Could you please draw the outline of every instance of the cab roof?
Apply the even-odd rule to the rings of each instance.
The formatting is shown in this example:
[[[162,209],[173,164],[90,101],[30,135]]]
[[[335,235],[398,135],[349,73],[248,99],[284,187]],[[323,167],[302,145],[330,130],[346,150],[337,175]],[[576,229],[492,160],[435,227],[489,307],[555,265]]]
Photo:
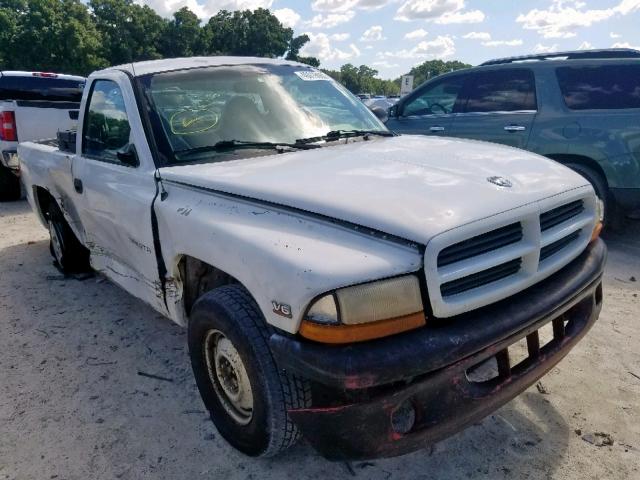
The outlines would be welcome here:
[[[266,65],[286,65],[309,68],[309,65],[282,59],[277,59],[258,57],[215,56],[214,56],[209,57],[192,57],[165,59],[138,62],[125,64],[108,68],[101,71],[118,70],[127,72],[134,76],[139,76],[170,71],[196,68],[216,66],[254,65],[259,64]]]

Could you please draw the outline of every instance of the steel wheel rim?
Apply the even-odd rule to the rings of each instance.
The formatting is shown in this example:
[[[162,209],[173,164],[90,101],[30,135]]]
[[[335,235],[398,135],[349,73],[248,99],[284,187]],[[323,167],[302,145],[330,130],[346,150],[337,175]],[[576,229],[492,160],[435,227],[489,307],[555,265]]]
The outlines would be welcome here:
[[[237,350],[231,341],[219,330],[209,330],[204,341],[205,359],[210,381],[224,409],[238,424],[245,425],[250,423],[253,417],[253,406],[254,402],[251,384],[244,364]]]
[[[53,252],[56,260],[61,267],[62,265],[62,260],[63,256],[62,251],[62,243],[60,238],[59,238],[57,230],[53,222],[50,219],[49,224],[49,231],[51,239]]]

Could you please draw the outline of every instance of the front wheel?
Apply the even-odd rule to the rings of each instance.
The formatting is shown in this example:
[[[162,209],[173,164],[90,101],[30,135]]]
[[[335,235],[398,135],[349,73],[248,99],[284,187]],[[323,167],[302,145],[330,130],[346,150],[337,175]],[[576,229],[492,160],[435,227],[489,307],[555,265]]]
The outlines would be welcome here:
[[[310,406],[310,388],[306,382],[278,368],[268,347],[268,338],[272,332],[250,294],[241,285],[228,285],[204,294],[193,306],[188,333],[190,356],[195,379],[204,403],[218,431],[233,446],[249,456],[272,456],[294,444],[299,436],[297,429],[288,416],[288,409]]]

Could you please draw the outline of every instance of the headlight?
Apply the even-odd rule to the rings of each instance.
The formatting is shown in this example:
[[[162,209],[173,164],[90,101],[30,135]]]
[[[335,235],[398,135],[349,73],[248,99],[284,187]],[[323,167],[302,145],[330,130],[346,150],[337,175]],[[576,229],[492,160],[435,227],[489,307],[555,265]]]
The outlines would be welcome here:
[[[604,203],[601,199],[597,198],[596,201],[596,223],[591,236],[591,242],[595,241],[599,237],[601,232],[603,228],[604,212]]]
[[[425,324],[425,319],[419,282],[415,274],[344,288],[320,297],[309,308],[300,328],[300,333],[307,338],[327,343],[346,343],[373,339],[416,328]]]

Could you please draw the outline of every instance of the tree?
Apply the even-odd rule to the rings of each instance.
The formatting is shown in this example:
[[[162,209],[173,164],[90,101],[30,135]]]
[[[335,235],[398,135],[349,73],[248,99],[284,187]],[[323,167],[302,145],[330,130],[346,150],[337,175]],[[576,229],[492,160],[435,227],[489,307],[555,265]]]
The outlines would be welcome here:
[[[106,65],[106,60],[100,53],[101,39],[85,6],[78,0],[3,0],[0,4],[0,24],[2,28],[2,43],[0,55],[4,68],[57,71],[84,74]]]
[[[320,63],[319,59],[312,57],[305,57],[298,55],[303,46],[311,40],[307,34],[302,35],[298,36],[291,39],[286,57],[287,60],[296,61],[310,65],[314,67],[319,67]]]
[[[184,57],[204,54],[205,48],[202,29],[200,25],[200,19],[188,7],[184,7],[174,13],[173,18],[168,24],[161,42],[161,52],[163,57]]]
[[[167,29],[167,23],[149,7],[135,4],[130,0],[90,0],[89,5],[92,10],[96,27],[102,37],[102,48],[103,54],[109,61],[113,65],[137,61],[161,58],[160,43]]]
[[[253,11],[247,10],[230,12],[223,9],[211,18],[205,27],[206,51],[210,54],[219,54],[244,56],[275,57],[283,56],[289,48],[293,35],[292,29],[284,27],[277,18],[267,9],[260,8]]]
[[[409,74],[414,76],[414,85],[417,86],[423,83],[430,78],[459,69],[470,68],[471,65],[458,61],[429,60],[419,65],[415,66],[410,70]]]

